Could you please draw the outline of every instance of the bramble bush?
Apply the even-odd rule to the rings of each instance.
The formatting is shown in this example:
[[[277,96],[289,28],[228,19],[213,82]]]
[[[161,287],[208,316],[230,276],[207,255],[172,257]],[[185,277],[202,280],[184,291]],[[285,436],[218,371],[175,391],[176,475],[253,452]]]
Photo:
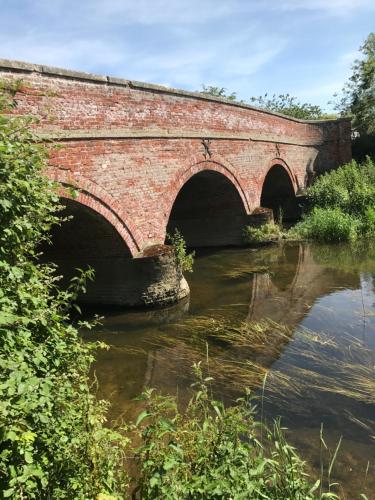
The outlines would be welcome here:
[[[25,499],[60,499],[92,499],[107,494],[114,498],[123,498],[127,482],[122,465],[127,440],[117,433],[104,427],[107,404],[103,402],[97,402],[90,392],[89,371],[96,345],[81,341],[69,315],[69,311],[78,289],[92,274],[90,270],[77,277],[68,290],[59,290],[54,267],[38,263],[38,249],[43,242],[48,242],[50,228],[59,222],[59,203],[54,184],[43,175],[47,157],[46,148],[36,144],[30,129],[31,119],[7,115],[9,94],[3,85],[0,104],[0,385],[0,498]]]

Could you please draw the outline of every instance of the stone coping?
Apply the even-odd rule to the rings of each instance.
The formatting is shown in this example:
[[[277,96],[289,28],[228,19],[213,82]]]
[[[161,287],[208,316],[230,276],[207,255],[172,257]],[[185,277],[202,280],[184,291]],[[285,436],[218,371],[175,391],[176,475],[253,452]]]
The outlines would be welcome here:
[[[216,102],[236,107],[247,109],[282,118],[294,122],[306,124],[314,124],[335,123],[343,121],[350,121],[350,118],[344,118],[317,120],[305,120],[299,119],[253,106],[248,104],[235,102],[225,98],[212,96],[196,92],[177,89],[155,84],[147,83],[115,77],[99,75],[91,73],[65,69],[51,66],[35,64],[12,60],[0,59],[0,71],[4,70],[31,73],[37,73],[48,76],[65,78],[91,82],[93,83],[120,86],[151,92],[155,92],[183,97],[192,98],[212,102]]]
[[[282,136],[273,134],[259,133],[240,133],[232,132],[215,133],[206,130],[198,131],[191,130],[183,131],[176,130],[146,129],[137,130],[112,128],[114,129],[82,129],[72,130],[62,129],[54,130],[42,129],[36,130],[36,134],[41,140],[64,141],[95,140],[138,139],[192,139],[229,140],[276,143],[310,147],[311,146],[316,146],[335,141],[332,139],[326,139],[322,137],[310,140],[302,139],[297,139],[292,136]]]

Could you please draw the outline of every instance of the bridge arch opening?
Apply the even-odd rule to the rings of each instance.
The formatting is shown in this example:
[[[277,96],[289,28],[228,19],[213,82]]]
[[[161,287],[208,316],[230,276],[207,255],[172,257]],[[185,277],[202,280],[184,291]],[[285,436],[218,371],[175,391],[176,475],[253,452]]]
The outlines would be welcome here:
[[[246,223],[246,211],[241,197],[235,185],[223,174],[213,170],[204,170],[192,176],[183,186],[174,201],[167,226],[167,234],[172,234],[176,228],[182,233],[189,247],[211,247],[235,245],[241,244],[242,238],[242,230]]]
[[[57,266],[57,274],[63,276],[60,286],[65,287],[69,282],[71,278],[77,275],[77,268],[85,270],[90,265],[95,271],[95,281],[87,283],[87,293],[78,298],[80,302],[91,304],[115,304],[119,298],[118,293],[123,277],[123,270],[127,262],[132,258],[130,250],[123,239],[111,223],[101,214],[89,207],[72,199],[64,198],[61,202],[65,207],[61,213],[62,217],[70,218],[59,226],[55,226],[52,231],[51,245],[44,245],[42,261],[47,262],[54,262]]]
[[[272,209],[275,221],[293,221],[297,219],[299,215],[299,210],[292,182],[288,172],[282,165],[278,164],[272,167],[268,172],[264,181],[261,196],[261,206]]]

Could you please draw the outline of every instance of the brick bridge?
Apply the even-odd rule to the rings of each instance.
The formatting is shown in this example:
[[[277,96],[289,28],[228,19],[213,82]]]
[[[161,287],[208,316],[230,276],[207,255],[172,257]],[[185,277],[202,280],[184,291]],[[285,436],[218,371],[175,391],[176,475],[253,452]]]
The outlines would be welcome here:
[[[73,259],[75,263],[93,261],[97,267],[116,267],[111,271],[115,277],[118,268],[113,263],[126,257],[137,257],[148,247],[165,242],[166,233],[178,226],[190,246],[220,246],[240,243],[242,227],[251,220],[254,210],[261,206],[272,208],[277,213],[281,207],[285,218],[292,218],[296,212],[297,200],[314,174],[336,167],[351,159],[350,122],[345,119],[313,122],[294,119],[223,99],[134,81],[0,59],[0,79],[18,81],[15,113],[38,115],[37,133],[43,139],[57,141],[61,147],[51,150],[49,175],[64,185],[79,188],[79,196],[74,200],[66,200],[67,212],[74,215],[74,221],[66,224],[56,236],[56,259]]]

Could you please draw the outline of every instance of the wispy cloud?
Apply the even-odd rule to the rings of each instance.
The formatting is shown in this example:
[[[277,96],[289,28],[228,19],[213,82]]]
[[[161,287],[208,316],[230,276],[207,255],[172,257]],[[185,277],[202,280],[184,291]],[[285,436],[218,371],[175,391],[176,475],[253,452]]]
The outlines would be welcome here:
[[[366,36],[366,24],[371,25],[371,12],[375,10],[375,0],[79,0],[3,0],[0,22],[0,57],[17,59],[159,83],[167,82],[171,86],[197,90],[202,83],[224,87],[245,99],[266,92],[274,93],[289,92],[306,96],[306,100],[317,100],[346,75],[350,69],[352,54]]]
[[[163,0],[139,0],[135,1],[125,0],[108,0],[104,2],[100,0],[92,0],[90,9],[94,17],[98,16],[101,20],[119,18],[119,15],[122,23],[129,24],[135,23],[147,25],[176,23],[180,24],[199,23],[203,23],[234,14],[238,9],[242,9],[241,3],[234,0],[229,0],[225,2],[217,2],[213,0],[181,0],[177,1]]]
[[[334,16],[338,16],[340,17],[350,15],[354,11],[360,9],[365,9],[374,10],[375,8],[373,0],[285,0],[279,3],[279,8],[286,10],[299,10],[322,11]]]
[[[338,64],[341,66],[348,67],[352,65],[356,59],[359,59],[361,54],[358,50],[350,50],[340,55],[338,60]]]
[[[109,35],[102,38],[97,36],[97,31],[79,30],[80,37],[76,35],[73,21],[67,34],[64,29],[39,31],[31,27],[15,39],[10,39],[8,35],[0,35],[0,44],[4,56],[39,63],[63,66],[90,71],[105,72],[123,77],[160,83],[167,80],[173,86],[191,89],[198,89],[202,83],[225,86],[228,79],[247,77],[254,74],[280,54],[287,44],[285,37],[275,34],[262,34],[262,27],[257,23],[249,21],[244,29],[239,30],[217,29],[209,23],[205,30],[206,38],[202,41],[202,25],[203,19],[222,16],[229,12],[228,5],[236,6],[237,1],[228,2],[223,8],[216,9],[213,0],[204,1],[202,8],[198,8],[198,0],[187,2],[175,3],[165,0],[156,0],[147,11],[146,6],[151,3],[143,1],[136,3],[108,0],[106,14],[107,18],[113,16],[121,18],[120,11],[127,26],[137,26],[148,39],[142,43],[132,33],[115,30]],[[169,15],[174,22],[164,28],[162,35],[149,26],[140,28],[138,23],[158,22],[160,18],[165,22]],[[103,2],[92,1],[89,8],[97,9],[95,17],[97,23],[98,12],[103,8]],[[57,4],[63,9],[67,1],[57,0]],[[157,45],[151,42],[156,33],[159,39]],[[171,7],[167,15],[163,15],[168,3]],[[39,0],[38,4],[39,9],[45,4],[45,0]],[[164,36],[165,44],[159,42]],[[198,25],[194,19],[199,19]],[[50,14],[57,15],[58,11]],[[85,39],[81,33],[85,33]]]

